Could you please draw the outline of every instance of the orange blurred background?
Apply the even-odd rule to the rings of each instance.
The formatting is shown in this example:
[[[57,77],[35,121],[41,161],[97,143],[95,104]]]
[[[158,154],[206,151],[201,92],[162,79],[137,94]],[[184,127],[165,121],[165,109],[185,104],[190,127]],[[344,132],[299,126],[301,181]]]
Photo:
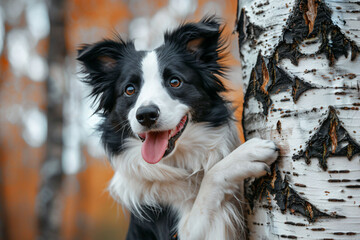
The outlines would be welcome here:
[[[47,144],[46,137],[48,123],[46,118],[47,104],[46,80],[48,76],[56,78],[60,71],[62,81],[57,88],[61,88],[63,102],[64,126],[62,138],[64,147],[60,166],[63,172],[60,193],[55,201],[56,213],[54,221],[60,226],[59,239],[125,239],[129,216],[119,205],[112,200],[106,190],[107,185],[112,176],[112,172],[94,129],[98,120],[96,116],[91,116],[90,101],[86,97],[87,90],[79,80],[78,74],[79,68],[76,61],[76,50],[81,43],[91,43],[106,37],[111,38],[115,31],[125,38],[137,39],[136,44],[143,47],[152,47],[159,40],[164,29],[171,28],[184,21],[200,20],[205,14],[216,14],[224,19],[226,26],[225,33],[229,38],[229,49],[232,53],[226,62],[233,70],[229,75],[231,82],[230,87],[236,89],[228,94],[239,108],[236,113],[238,120],[241,116],[242,97],[240,66],[237,47],[237,36],[233,34],[236,15],[237,0],[231,0],[66,0],[63,13],[64,17],[66,56],[63,64],[56,71],[48,66],[47,60],[49,45],[49,37],[51,25],[49,21],[49,0],[3,0],[0,4],[0,181],[0,239],[38,239],[39,231],[37,219],[40,183],[43,176],[47,171],[44,165]]]

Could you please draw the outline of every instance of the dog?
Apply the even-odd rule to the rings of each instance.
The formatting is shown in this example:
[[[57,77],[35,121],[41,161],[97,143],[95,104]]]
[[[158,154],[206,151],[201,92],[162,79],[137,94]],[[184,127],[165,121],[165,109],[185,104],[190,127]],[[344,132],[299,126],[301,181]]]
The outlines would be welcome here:
[[[78,59],[81,63],[86,76],[84,80],[91,88],[97,107],[95,111],[101,115],[103,120],[99,126],[102,142],[115,172],[109,186],[109,191],[112,197],[132,212],[130,225],[127,239],[176,239],[187,240],[238,239],[245,238],[245,227],[242,210],[242,190],[243,180],[250,177],[259,177],[269,172],[269,165],[275,161],[278,155],[276,145],[270,140],[252,139],[240,145],[231,104],[223,95],[226,89],[220,78],[225,76],[227,69],[223,64],[225,43],[221,21],[214,16],[208,16],[197,22],[183,24],[174,30],[164,33],[164,43],[159,47],[151,51],[137,51],[132,41],[125,41],[118,37],[113,40],[106,39],[97,43],[82,45],[78,51]]]

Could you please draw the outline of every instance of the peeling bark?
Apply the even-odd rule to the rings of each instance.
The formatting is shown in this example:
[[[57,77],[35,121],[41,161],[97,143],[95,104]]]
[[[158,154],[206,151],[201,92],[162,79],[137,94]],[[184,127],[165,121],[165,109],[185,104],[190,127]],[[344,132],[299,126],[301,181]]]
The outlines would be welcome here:
[[[359,176],[360,168],[360,110],[359,68],[360,20],[360,11],[354,11],[359,3],[335,0],[289,0],[285,1],[265,0],[254,1],[248,0],[239,1],[238,26],[240,53],[242,60],[245,95],[243,125],[246,139],[257,137],[274,140],[281,149],[281,159],[272,169],[272,174],[246,183],[246,196],[249,202],[247,219],[250,239],[352,239],[360,234],[360,180]]]
[[[304,18],[305,22],[308,26],[309,29],[308,34],[309,35],[311,34],[314,28],[314,26],[317,15],[318,2],[314,0],[308,0],[308,1],[307,5],[308,9],[305,13]]]

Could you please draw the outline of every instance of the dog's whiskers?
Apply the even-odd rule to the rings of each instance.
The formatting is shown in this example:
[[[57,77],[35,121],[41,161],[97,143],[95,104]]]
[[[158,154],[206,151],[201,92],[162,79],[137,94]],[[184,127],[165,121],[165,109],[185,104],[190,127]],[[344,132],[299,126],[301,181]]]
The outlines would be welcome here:
[[[119,131],[118,129],[117,131],[117,128],[121,126],[120,130],[123,127],[123,126],[120,125],[123,125],[125,122],[125,125],[124,126],[125,126],[129,123],[125,120],[117,122],[116,123],[116,124],[112,126],[112,129],[116,131],[116,132]]]

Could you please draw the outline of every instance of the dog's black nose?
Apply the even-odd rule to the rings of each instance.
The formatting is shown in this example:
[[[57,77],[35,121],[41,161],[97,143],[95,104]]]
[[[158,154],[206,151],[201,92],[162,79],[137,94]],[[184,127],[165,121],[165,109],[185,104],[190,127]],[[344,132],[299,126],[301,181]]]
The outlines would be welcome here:
[[[148,105],[150,106],[145,106],[139,107],[136,113],[136,118],[140,124],[147,127],[151,127],[154,123],[155,124],[159,117],[159,115],[160,111],[158,107],[154,105]]]

